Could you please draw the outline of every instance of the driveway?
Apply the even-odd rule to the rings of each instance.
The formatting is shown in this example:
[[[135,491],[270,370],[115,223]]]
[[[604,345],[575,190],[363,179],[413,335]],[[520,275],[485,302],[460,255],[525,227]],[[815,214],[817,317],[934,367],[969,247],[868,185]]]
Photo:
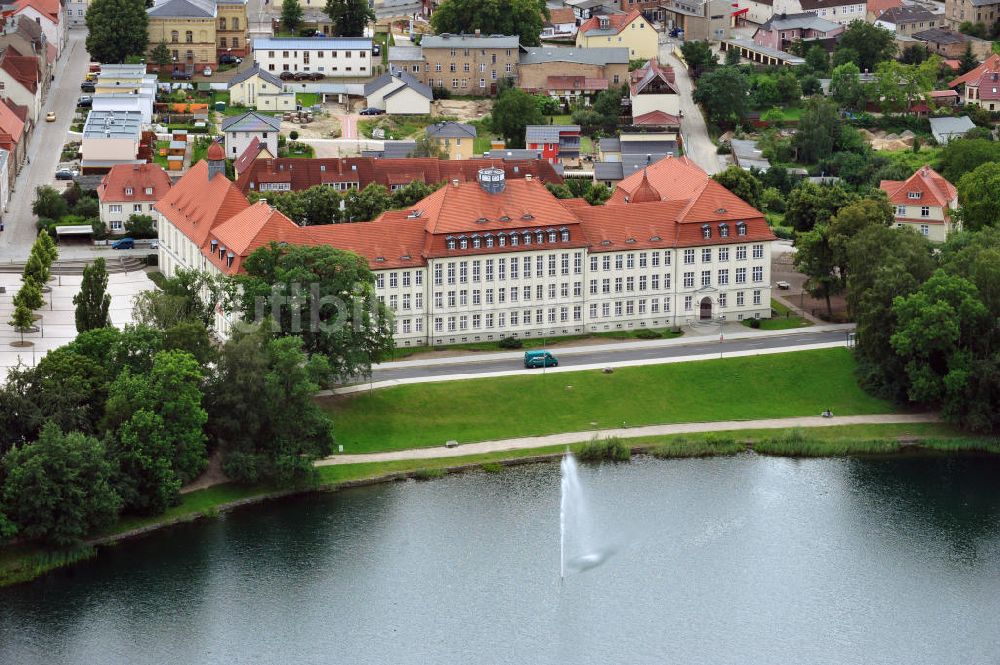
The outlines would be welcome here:
[[[359,137],[357,124],[359,119],[359,114],[345,114],[335,116],[339,122],[341,127],[341,138],[346,139],[358,139]]]
[[[700,109],[693,101],[693,85],[684,64],[673,53],[674,44],[668,42],[660,45],[660,62],[672,66],[675,73],[675,81],[680,94],[680,108],[683,114],[681,123],[685,154],[700,167],[708,173],[713,174],[721,170],[715,146],[709,137],[706,125]]]
[[[86,31],[75,29],[70,31],[67,46],[55,68],[56,74],[37,124],[29,141],[27,152],[31,163],[25,162],[15,183],[4,219],[5,231],[0,234],[0,255],[24,258],[37,235],[34,216],[31,210],[36,187],[49,184],[60,190],[65,189],[65,183],[54,180],[54,175],[75,111],[81,84],[90,60],[84,45]],[[44,116],[48,111],[56,111],[57,121],[45,123]]]

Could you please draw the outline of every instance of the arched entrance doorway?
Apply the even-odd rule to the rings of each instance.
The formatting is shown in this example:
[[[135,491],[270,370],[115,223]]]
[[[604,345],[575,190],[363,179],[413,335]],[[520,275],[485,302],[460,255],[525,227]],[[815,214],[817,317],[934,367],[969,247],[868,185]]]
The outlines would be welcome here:
[[[709,297],[704,297],[700,303],[700,320],[710,320],[712,317],[712,299]]]

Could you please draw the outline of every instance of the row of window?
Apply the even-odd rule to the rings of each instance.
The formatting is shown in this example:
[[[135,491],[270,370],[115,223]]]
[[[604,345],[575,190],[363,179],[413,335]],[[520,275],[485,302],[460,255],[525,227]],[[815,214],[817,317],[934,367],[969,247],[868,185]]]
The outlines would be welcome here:
[[[507,63],[504,68],[506,74],[513,74],[513,64]],[[451,73],[458,73],[457,64],[453,62],[449,66],[448,71]],[[442,64],[438,63],[434,65],[434,73],[443,73],[443,68]],[[471,73],[471,67],[469,63],[463,63],[462,71],[466,73]],[[481,63],[478,68],[479,73],[484,73],[487,71],[485,63]],[[423,72],[430,72],[430,64],[425,62]],[[491,69],[492,77],[495,81],[497,77],[497,69]],[[419,64],[412,67],[414,73],[417,73],[421,70]]]
[[[465,330],[471,329],[475,330],[484,328],[502,328],[532,325],[532,313],[535,325],[541,325],[545,323],[568,322],[572,314],[572,320],[577,322],[582,321],[582,306],[577,305],[572,307],[572,313],[568,306],[556,308],[516,311],[465,315],[442,317],[434,317],[434,332]],[[401,329],[406,333],[406,318]]]
[[[471,261],[471,282],[502,280],[530,279],[533,275],[540,278],[546,274],[551,277],[570,274],[570,252],[560,254],[536,255],[533,262],[531,256],[505,258],[478,260]],[[444,283],[446,272],[448,284],[465,283],[469,282],[469,273],[470,261],[448,261],[446,267],[441,263],[435,263],[433,271],[434,286],[438,286]],[[583,274],[583,252],[574,252],[572,258],[572,274]]]
[[[904,205],[897,205],[896,208],[896,216],[907,216],[907,207]],[[920,217],[930,217],[930,206],[921,206],[920,211]]]
[[[647,268],[647,258],[653,267],[659,267],[661,263],[661,251],[653,251],[649,253],[645,252],[612,255],[607,253],[600,257],[596,256],[590,256],[590,272],[598,272],[599,260],[601,268],[605,271],[611,270],[613,260],[615,270],[630,269],[635,268],[637,256],[639,268]],[[671,266],[671,255],[669,251],[663,251],[663,265]]]
[[[464,57],[469,57],[472,49],[465,48],[467,49],[462,49]],[[455,57],[460,49],[450,49],[450,56]],[[506,57],[513,57],[513,49],[506,49]],[[486,49],[480,49],[480,56],[486,56],[487,53]],[[498,55],[494,52],[491,56],[493,62],[495,63]]]
[[[402,287],[407,288],[411,286],[411,271],[405,271],[397,272],[393,271],[388,273],[389,278],[388,282],[390,288],[397,288],[400,284],[400,277]],[[419,287],[423,285],[423,272],[419,270],[412,272],[412,284]],[[385,273],[381,272],[377,272],[375,276],[376,280],[376,287],[380,289],[384,288],[385,284]]]
[[[682,284],[684,288],[695,288],[695,271],[684,272]],[[725,286],[729,284],[729,279],[730,273],[729,269],[721,269],[717,271],[717,282],[719,286]],[[711,279],[712,275],[710,270],[702,270],[700,276],[699,287],[707,287],[712,286]],[[743,284],[747,283],[747,268],[737,268],[735,271],[735,284]],[[763,282],[763,266],[754,266],[751,273],[753,283],[759,283]]]
[[[510,246],[528,245],[537,244],[563,242],[569,242],[571,237],[568,229],[563,228],[558,230],[550,229],[546,231],[540,230],[535,231],[486,233],[482,235],[474,234],[468,237],[463,235],[446,237],[446,247],[450,250],[460,249],[464,250],[469,248],[470,244],[473,249],[488,248],[508,246],[508,238]],[[509,218],[501,218],[501,221],[509,221]]]
[[[729,227],[728,223],[723,222],[718,224],[718,228],[719,236],[723,238],[729,237]],[[747,226],[745,222],[741,221],[736,223],[737,236],[746,236],[747,232]],[[709,239],[712,237],[712,228],[710,224],[703,224],[701,228],[703,239]]]
[[[307,59],[312,55],[318,58],[325,58],[326,51],[303,51],[303,56]],[[298,51],[282,51],[281,58],[289,58],[291,53],[291,57],[296,58],[299,56]],[[360,50],[357,53],[358,57],[363,58],[370,55],[370,51]],[[354,52],[349,50],[343,52],[343,58],[352,58]],[[339,51],[330,51],[330,57],[337,59]],[[276,51],[268,51],[268,58],[275,58]]]
[[[683,261],[684,265],[694,265],[696,257],[696,249],[685,249],[683,252]],[[716,255],[714,248],[701,248],[701,263],[709,263],[713,261],[713,255]],[[720,262],[728,262],[730,259],[730,247],[721,247],[717,249],[717,260]],[[756,244],[752,246],[752,259],[762,259],[764,256],[764,244]],[[747,259],[747,245],[738,245],[736,248],[735,257],[737,261],[742,261]]]
[[[529,286],[493,289],[489,288],[484,290],[476,289],[471,289],[471,305],[475,306],[501,304],[531,301],[534,292],[534,299],[540,301],[547,299],[552,300],[559,298],[565,299],[570,297],[570,282],[565,282],[558,285],[554,284]],[[470,291],[463,289],[444,292],[438,291],[434,292],[434,308],[440,309],[446,306],[450,308],[469,306]],[[572,287],[572,293],[574,297],[582,297],[582,282],[573,282]],[[395,296],[390,294],[389,301],[390,307],[394,308]],[[403,309],[409,309],[406,305],[407,300],[404,294],[403,303]],[[415,307],[419,309],[421,300],[417,298]]]
[[[111,214],[119,214],[123,212],[124,204],[109,204],[108,209]],[[143,205],[140,203],[131,204],[133,213],[143,213]],[[153,210],[154,203],[147,203],[147,210],[150,212],[154,211]]]
[[[282,71],[294,71],[289,64],[282,64]],[[277,71],[275,63],[268,63],[268,71]],[[321,66],[316,67],[315,71],[320,72],[328,71],[325,67]],[[338,66],[332,66],[328,70],[334,72],[340,71]],[[358,71],[363,72],[367,71],[367,67],[363,65],[358,67]],[[300,69],[305,72],[310,72],[310,66],[304,66]],[[352,66],[345,66],[344,71],[352,72],[353,70]]]

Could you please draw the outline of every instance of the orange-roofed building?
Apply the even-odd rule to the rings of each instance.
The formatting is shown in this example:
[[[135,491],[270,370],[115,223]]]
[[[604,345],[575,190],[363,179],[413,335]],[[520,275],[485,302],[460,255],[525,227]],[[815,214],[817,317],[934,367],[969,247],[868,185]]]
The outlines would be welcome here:
[[[157,213],[154,206],[171,188],[171,180],[167,173],[158,164],[147,163],[143,164],[122,164],[114,166],[102,179],[97,191],[100,204],[100,218],[111,234],[124,234],[126,220],[133,215],[146,215],[157,219]]]
[[[636,9],[625,14],[599,15],[586,20],[578,28],[576,42],[578,48],[624,47],[629,49],[629,59],[647,59],[656,58],[658,54],[658,35],[654,28]]]
[[[27,107],[31,123],[37,123],[40,114],[42,102],[42,92],[39,78],[40,72],[39,61],[36,56],[30,56],[18,55],[16,50],[9,48],[3,51],[0,55],[0,85],[4,97],[13,100],[16,104]]]
[[[0,148],[9,152],[7,168],[8,176],[8,188],[13,188],[16,177],[25,159],[27,140],[25,120],[18,115],[8,103],[0,103]]]
[[[957,188],[930,167],[925,165],[917,170],[911,177],[904,181],[882,180],[879,187],[885,191],[894,209],[894,223],[901,228],[911,228],[932,241],[943,242],[952,231],[957,229],[952,217],[954,212],[958,207],[958,195]]]
[[[992,54],[982,62],[979,66],[952,80],[948,83],[948,87],[959,91],[964,103],[980,104],[980,83],[984,78],[989,82],[991,74],[1000,72],[1000,54]]]
[[[503,168],[483,167],[473,183],[455,179],[407,209],[388,211],[372,221],[301,227],[262,200],[250,207],[220,172],[208,179],[209,168],[204,161],[192,168],[156,206],[161,214],[161,263],[169,276],[179,267],[206,269],[223,274],[239,273],[251,252],[272,242],[300,245],[326,245],[360,254],[374,273],[375,293],[394,314],[395,336],[398,346],[441,345],[497,340],[506,337],[555,337],[590,332],[678,326],[703,320],[732,320],[770,316],[770,254],[774,237],[762,214],[734,196],[683,157],[670,168],[650,169],[624,182],[626,193],[604,206],[591,206],[581,199],[558,200],[536,177],[509,179]],[[219,329],[224,333],[230,322],[219,321]]]
[[[61,53],[66,44],[67,32],[65,10],[60,0],[16,0],[13,4],[13,15],[25,16],[36,22],[41,28],[46,38],[46,42],[56,48],[57,54]]]

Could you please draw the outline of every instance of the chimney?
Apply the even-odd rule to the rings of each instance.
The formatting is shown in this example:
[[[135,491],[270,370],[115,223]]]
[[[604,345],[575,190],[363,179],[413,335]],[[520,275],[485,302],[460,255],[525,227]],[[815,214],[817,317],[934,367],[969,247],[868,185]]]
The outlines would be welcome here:
[[[532,180],[532,174],[530,173],[525,173],[524,176],[525,181],[531,182]]]
[[[458,187],[459,185],[459,180],[456,178],[452,180],[452,184],[454,187]]]
[[[481,30],[477,28],[474,32],[475,36],[477,37],[481,36]]]

